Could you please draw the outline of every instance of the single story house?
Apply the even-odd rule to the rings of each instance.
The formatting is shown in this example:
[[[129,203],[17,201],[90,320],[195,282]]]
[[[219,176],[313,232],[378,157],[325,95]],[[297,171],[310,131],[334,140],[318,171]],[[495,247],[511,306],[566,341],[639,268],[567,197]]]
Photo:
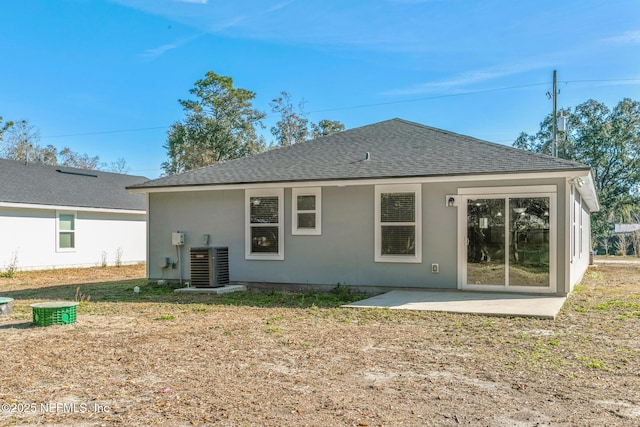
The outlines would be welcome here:
[[[10,268],[22,270],[141,263],[146,262],[146,200],[144,196],[129,194],[125,187],[147,181],[145,177],[86,170],[10,160],[0,158],[0,248],[0,272]]]
[[[634,223],[626,224],[628,223],[618,223],[614,224],[614,229],[613,233],[616,234],[623,234],[634,233],[640,231],[640,224]]]
[[[592,171],[583,164],[504,146],[399,119],[392,119],[294,145],[127,187],[133,194],[146,194],[148,201],[148,278],[189,279],[190,269],[188,249],[205,246],[228,247],[228,265],[231,282],[289,284],[296,287],[343,284],[353,286],[429,288],[568,294],[588,267],[590,250],[590,213],[599,209]],[[180,230],[183,241],[171,239]],[[175,269],[176,262],[186,264]]]

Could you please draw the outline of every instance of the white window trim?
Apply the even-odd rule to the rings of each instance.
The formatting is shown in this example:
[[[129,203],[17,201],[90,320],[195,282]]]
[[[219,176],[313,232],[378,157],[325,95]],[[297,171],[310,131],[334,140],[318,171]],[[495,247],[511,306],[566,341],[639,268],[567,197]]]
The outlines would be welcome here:
[[[576,238],[575,233],[575,190],[573,186],[571,186],[570,193],[568,210],[569,214],[569,261],[571,264],[574,263],[575,257],[575,242]]]
[[[421,200],[422,188],[421,184],[401,184],[399,185],[375,185],[375,254],[374,258],[375,262],[406,263],[422,263],[422,204]],[[381,230],[382,226],[381,219],[381,194],[386,193],[407,193],[412,191],[415,195],[415,223],[407,223],[407,225],[415,225],[415,255],[381,255]]]
[[[321,235],[321,187],[309,187],[307,188],[292,188],[292,235]],[[308,196],[310,195],[315,196],[315,210],[297,210],[297,196]],[[315,228],[298,228],[298,213],[315,213]]]
[[[581,220],[581,214],[580,210],[581,201],[581,197],[578,191],[572,185],[571,192],[572,207],[571,212],[572,217],[571,220],[571,263],[575,262],[579,257],[579,247],[581,240],[579,225],[579,221]]]
[[[557,233],[558,229],[557,214],[557,187],[553,185],[539,186],[458,188],[458,195],[462,195],[458,211],[458,236],[462,236],[458,239],[458,289],[467,290],[500,291],[532,293],[555,293],[557,289]],[[501,285],[475,285],[467,284],[467,267],[466,250],[467,228],[467,216],[466,207],[468,199],[485,198],[519,198],[521,197],[548,197],[550,201],[550,221],[549,238],[550,244],[549,265],[550,282],[548,287]]]
[[[55,225],[56,237],[55,235],[56,252],[77,252],[77,212],[75,211],[56,210]],[[74,229],[72,230],[74,237],[74,248],[60,248],[60,232],[68,232],[71,230],[60,230],[60,216],[61,214],[69,215],[73,215],[74,219]]]
[[[583,239],[584,235],[583,226],[583,201],[581,195],[579,195],[579,205],[578,203],[579,209],[579,239],[578,254],[578,258],[581,259],[583,258]]]
[[[284,260],[284,234],[283,232],[284,220],[283,210],[284,206],[284,188],[275,189],[272,188],[268,189],[250,189],[245,190],[245,260]],[[250,197],[272,197],[274,196],[278,197],[278,253],[252,253],[251,248]],[[277,224],[269,224],[272,226]]]

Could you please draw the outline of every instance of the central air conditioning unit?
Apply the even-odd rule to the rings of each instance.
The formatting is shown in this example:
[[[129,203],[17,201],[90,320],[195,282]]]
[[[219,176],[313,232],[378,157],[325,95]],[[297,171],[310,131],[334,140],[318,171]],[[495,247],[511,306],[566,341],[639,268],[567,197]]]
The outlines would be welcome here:
[[[190,250],[190,260],[191,286],[199,288],[220,287],[229,284],[229,266],[228,247],[192,247]]]

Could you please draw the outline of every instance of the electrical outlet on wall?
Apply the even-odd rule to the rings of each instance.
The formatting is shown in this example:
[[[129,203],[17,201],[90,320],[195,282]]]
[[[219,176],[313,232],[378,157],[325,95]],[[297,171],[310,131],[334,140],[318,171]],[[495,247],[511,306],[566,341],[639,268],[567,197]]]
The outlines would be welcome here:
[[[439,264],[435,263],[431,265],[431,272],[435,274],[440,272]]]

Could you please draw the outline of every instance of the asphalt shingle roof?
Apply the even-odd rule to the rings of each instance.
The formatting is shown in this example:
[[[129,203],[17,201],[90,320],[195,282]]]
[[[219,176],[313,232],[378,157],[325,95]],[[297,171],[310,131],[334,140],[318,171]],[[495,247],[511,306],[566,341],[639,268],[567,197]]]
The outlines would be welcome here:
[[[331,180],[445,176],[577,170],[589,170],[589,167],[575,162],[513,148],[399,119],[391,119],[287,147],[275,149],[253,156],[233,160],[131,186],[130,188],[151,188],[183,186],[239,184]],[[370,156],[369,160],[364,160],[367,152]]]
[[[146,202],[144,196],[127,193],[126,187],[148,181],[147,177],[135,176],[46,165],[38,163],[28,163],[0,158],[0,202],[80,207],[137,210],[146,211]]]

